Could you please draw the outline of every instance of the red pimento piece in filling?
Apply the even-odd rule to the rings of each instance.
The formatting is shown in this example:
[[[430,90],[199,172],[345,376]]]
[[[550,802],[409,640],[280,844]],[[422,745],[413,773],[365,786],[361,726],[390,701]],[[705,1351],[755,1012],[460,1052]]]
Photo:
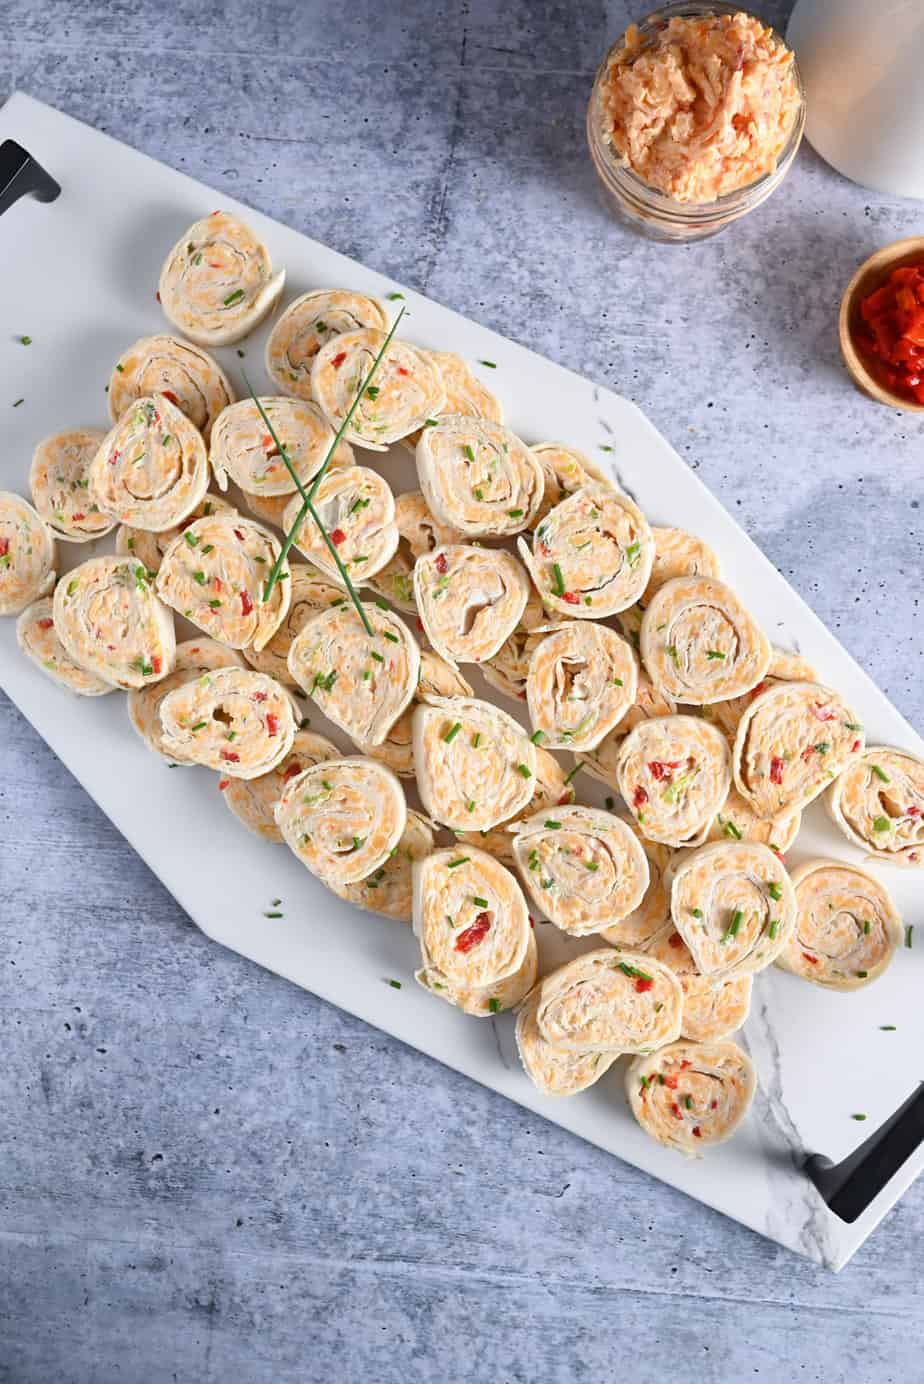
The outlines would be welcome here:
[[[683,940],[679,933],[673,932],[671,937],[669,940],[669,945],[673,948],[678,949],[683,946]]]
[[[679,1106],[676,1102],[672,1102],[670,1108],[673,1115],[678,1119],[682,1119],[682,1115]]]
[[[664,1085],[670,1089],[675,1091],[678,1087],[679,1079],[676,1075],[669,1075],[664,1078]]]
[[[39,620],[38,625],[40,629],[47,630],[53,627],[53,621],[50,617]]]
[[[662,781],[670,778],[672,771],[681,767],[683,761],[652,761],[647,764],[648,769],[652,776],[657,781]]]
[[[761,681],[750,691],[749,696],[750,700],[754,700],[762,692],[766,689],[766,681]]]
[[[695,1126],[692,1131],[693,1136],[698,1138],[702,1138],[701,1129],[699,1126]]]
[[[567,603],[576,605],[580,603],[580,598],[578,594],[574,592],[565,592],[561,598]]]
[[[807,762],[815,751],[815,747],[811,745],[802,750],[801,756],[802,761]]]
[[[286,768],[283,774],[283,779],[287,782],[301,772],[301,768],[300,764],[297,760],[293,760]]]
[[[685,1059],[681,1061],[680,1066],[682,1071],[683,1070],[688,1068],[693,1064],[688,1060]]]
[[[921,815],[921,808],[913,804],[906,809],[907,815],[911,817],[916,817]]]
[[[462,932],[458,937],[455,944],[455,950],[462,953],[467,953],[482,942],[491,927],[491,920],[488,912],[482,912],[477,915],[473,924]]]
[[[266,726],[269,737],[273,737],[277,735],[279,731],[279,724],[277,716],[271,713],[267,713],[266,718]]]
[[[633,797],[633,806],[640,807],[647,803],[648,799],[648,795],[646,789],[641,785],[637,785]]]
[[[346,539],[346,533],[339,527],[331,531],[330,536],[332,543],[336,546],[341,545]]]
[[[397,374],[404,376],[408,376],[410,373],[406,368],[402,366],[397,366]]]
[[[155,675],[159,675],[162,670],[162,660],[161,656],[155,655],[152,658],[152,670]]]
[[[836,719],[837,714],[833,709],[824,707],[820,704],[815,704],[812,708],[813,715],[819,720],[823,722],[829,722]]]
[[[160,303],[161,301],[161,296],[158,289],[155,293],[155,297],[157,302]]]
[[[243,616],[247,616],[253,612],[253,603],[249,593],[245,590],[241,590],[240,595]]]
[[[223,590],[223,581],[218,577],[213,578],[213,586],[215,591],[219,592]]]
[[[231,780],[227,778],[222,778],[219,782],[218,786],[220,791],[224,791],[230,784]]]
[[[78,522],[82,521],[86,519],[86,514],[83,512],[76,512],[72,517],[73,521]]]
[[[241,542],[245,542],[245,536],[238,528],[234,528],[233,532],[237,539]]]
[[[643,977],[638,977],[635,982],[635,990],[639,993],[644,993],[651,990],[653,987],[654,983],[653,979],[647,979]]]
[[[220,750],[220,757],[221,759],[230,763],[240,763],[240,757],[238,753],[224,749]]]
[[[8,556],[10,543],[8,538],[2,537],[4,538],[0,538],[0,557]]]
[[[332,364],[333,368],[338,369],[342,366],[346,358],[346,352],[340,352],[332,359]]]
[[[262,702],[267,700],[267,693],[262,691],[258,691],[253,693],[253,700],[257,702]]]
[[[808,962],[813,965],[817,964],[817,958],[813,956],[808,953],[803,951],[802,955],[804,959]]]
[[[783,776],[784,760],[778,757],[771,758],[770,773],[770,779],[773,784],[781,785],[783,781]]]
[[[448,564],[444,554],[439,552],[434,562],[436,569],[441,575],[445,575],[448,570]]]
[[[852,752],[856,752],[860,749],[861,741],[859,740],[855,740],[852,746]]]
[[[718,1101],[714,1099],[710,1104],[710,1109],[716,1109],[718,1105]]]
[[[169,400],[174,406],[179,407],[179,402],[177,397],[171,390],[162,390],[161,392],[163,396]]]

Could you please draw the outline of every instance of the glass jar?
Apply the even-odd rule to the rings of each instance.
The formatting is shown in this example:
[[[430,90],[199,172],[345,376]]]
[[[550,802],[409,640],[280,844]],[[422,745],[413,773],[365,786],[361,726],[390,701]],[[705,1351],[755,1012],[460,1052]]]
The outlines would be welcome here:
[[[597,72],[587,112],[587,134],[590,151],[609,209],[621,220],[649,238],[671,242],[688,242],[712,236],[765,201],[785,178],[801,142],[805,121],[804,91],[797,64],[793,61],[793,72],[800,99],[794,123],[774,169],[746,185],[706,203],[680,202],[650,185],[623,162],[605,137],[606,122],[602,104],[602,91],[610,59],[624,44],[624,34],[610,47]],[[643,43],[668,20],[675,17],[693,18],[741,12],[741,6],[717,0],[680,0],[654,11],[638,27]]]

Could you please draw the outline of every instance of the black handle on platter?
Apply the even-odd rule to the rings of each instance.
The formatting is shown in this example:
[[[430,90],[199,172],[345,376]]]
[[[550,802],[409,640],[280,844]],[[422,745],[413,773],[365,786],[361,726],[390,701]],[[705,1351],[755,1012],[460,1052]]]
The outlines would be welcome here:
[[[31,195],[41,202],[51,202],[60,195],[61,187],[24,148],[13,140],[6,140],[0,146],[0,216],[22,196]]]
[[[924,1141],[924,1084],[868,1139],[847,1158],[836,1165],[822,1155],[809,1155],[804,1164],[804,1169],[833,1213],[847,1223],[855,1222],[903,1165]]]

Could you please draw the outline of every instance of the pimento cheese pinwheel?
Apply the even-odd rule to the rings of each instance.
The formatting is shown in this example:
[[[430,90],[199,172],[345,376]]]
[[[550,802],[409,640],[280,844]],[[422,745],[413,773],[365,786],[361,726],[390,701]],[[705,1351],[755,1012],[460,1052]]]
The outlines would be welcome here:
[[[176,650],[173,615],[159,599],[145,569],[132,558],[106,555],[89,559],[62,578],[55,589],[53,611],[54,628],[68,655],[84,668],[114,686],[126,689],[142,688],[167,676],[173,670]]]
[[[577,491],[555,506],[536,529],[531,553],[523,539],[517,543],[544,605],[564,615],[585,619],[600,619],[620,612],[638,600],[648,583],[654,554],[654,542],[649,524],[637,506],[627,497],[601,485],[589,485]]]
[[[316,702],[322,712],[359,744],[380,745],[410,702],[417,688],[420,664],[420,649],[404,622],[392,613],[365,602],[362,606],[373,632],[371,639],[352,604],[328,608],[308,620],[291,644],[288,657],[289,676]]]
[[[103,512],[96,500],[89,495],[89,468],[106,435],[97,429],[77,429],[52,435],[40,442],[34,452],[30,474],[30,488],[36,510],[45,521],[55,536],[69,542],[84,543],[106,535],[116,525],[112,516]]]
[[[643,604],[647,604],[667,581],[684,576],[704,576],[718,579],[722,576],[721,564],[717,554],[700,538],[680,528],[652,526],[655,543],[655,554],[651,577],[643,597]]]
[[[288,782],[274,812],[285,842],[306,868],[334,889],[372,877],[386,863],[405,832],[408,808],[399,779],[386,767],[364,758],[346,757],[312,766]]]
[[[201,434],[176,406],[162,395],[139,399],[131,404],[103,441],[89,467],[89,498],[122,523],[144,531],[158,532],[181,523],[204,500],[210,479],[207,453]]]
[[[129,690],[127,706],[130,721],[134,729],[149,748],[172,764],[193,763],[188,757],[167,746],[160,717],[160,707],[165,697],[177,689],[206,676],[220,668],[229,667],[244,668],[244,662],[240,654],[205,636],[201,636],[177,644],[174,670],[156,683],[142,688]]]
[[[164,553],[176,537],[182,533],[197,519],[214,515],[237,515],[238,511],[235,506],[215,495],[208,494],[181,523],[159,532],[151,532],[120,524],[116,534],[116,552],[122,555],[131,555],[144,565],[148,572],[156,575],[160,568]]]
[[[343,757],[340,749],[324,736],[308,730],[297,730],[290,749],[284,758],[270,771],[255,778],[222,778],[219,783],[226,804],[236,816],[250,831],[268,841],[282,842],[283,836],[275,820],[274,811],[287,783],[306,769],[324,762]]]
[[[370,328],[387,331],[388,321],[384,307],[377,299],[350,290],[314,290],[301,295],[286,308],[274,325],[266,345],[265,364],[271,379],[285,393],[306,400],[311,399],[311,369],[318,351],[340,334]]]
[[[280,529],[284,529],[284,518],[285,512],[292,499],[291,494],[276,496],[262,496],[249,492],[242,492],[245,506],[255,517]]]
[[[444,545],[460,542],[462,537],[454,530],[436,520],[431,513],[421,492],[415,489],[395,496],[395,519],[399,535],[398,546],[392,559],[368,582],[371,587],[402,610],[411,613],[416,612],[413,584],[413,572],[417,559]]]
[[[267,581],[280,552],[280,545],[268,529],[252,520],[239,516],[213,515],[196,520],[175,538],[164,554],[156,580],[158,593],[163,601],[213,637],[236,650],[251,646],[259,652],[266,646],[286,616],[290,602],[290,573],[285,563],[267,602],[264,598]]]
[[[765,845],[779,855],[785,853],[793,844],[800,829],[802,817],[801,811],[785,812],[774,818],[762,818],[756,815],[749,803],[743,798],[736,788],[732,786],[724,803],[716,816],[706,839],[712,841],[732,840],[754,842]]]
[[[285,270],[274,275],[269,250],[244,223],[219,210],[192,225],[171,249],[162,269],[159,282],[159,300],[166,316],[187,338],[204,347],[234,344],[254,330],[275,305],[281,295],[285,280]]]
[[[395,553],[399,538],[395,517],[396,509],[393,493],[382,476],[369,468],[361,466],[339,466],[327,470],[316,492],[315,507],[323,525],[352,581],[357,584],[362,583],[386,566]],[[295,536],[295,546],[321,570],[336,581],[340,581],[339,569],[313,516],[306,514]],[[301,497],[296,493],[284,513],[283,526],[288,531],[294,526],[302,507]]]
[[[642,900],[636,908],[619,921],[598,930],[602,938],[618,949],[644,950],[649,942],[670,922],[669,884],[665,878],[673,853],[670,848],[648,840],[641,834],[641,828],[633,823],[630,828],[637,835],[648,862],[649,881]]]
[[[170,692],[159,705],[163,740],[169,754],[215,770],[228,777],[252,779],[270,772],[290,751],[297,727],[290,693],[271,678],[251,670],[224,666]]]
[[[623,741],[630,731],[643,721],[674,715],[676,710],[675,702],[663,697],[654,686],[643,668],[639,668],[635,699],[616,726],[591,750],[582,750],[581,767],[593,777],[609,786],[615,786],[618,756]]]
[[[757,815],[769,818],[803,809],[864,752],[864,731],[856,715],[838,693],[818,683],[783,683],[769,688],[754,699],[741,718],[734,741],[733,760],[735,786]]]
[[[544,1039],[555,1046],[579,1052],[643,1053],[675,1041],[680,1032],[683,998],[679,980],[670,968],[642,953],[616,951],[609,947],[588,952],[550,973],[542,980],[536,1015],[537,1028]]]
[[[630,915],[642,902],[649,883],[649,862],[636,834],[622,819],[600,809],[576,805],[555,809],[554,816],[543,810],[518,824],[513,841],[513,851],[521,878],[537,909],[564,932],[577,937],[589,935]]]
[[[772,648],[770,665],[764,678],[746,694],[709,705],[701,712],[723,731],[732,744],[742,716],[754,699],[769,688],[781,682],[817,682],[817,674],[813,666],[805,659],[799,655]]]
[[[731,589],[714,577],[675,577],[660,587],[645,609],[640,638],[641,657],[649,675],[662,694],[689,705],[705,705],[745,694],[762,680],[770,665],[771,647],[765,635]]]
[[[208,443],[213,425],[219,414],[235,400],[235,393],[228,379],[215,360],[199,347],[165,334],[141,338],[125,351],[115,365],[109,382],[108,405],[112,423],[117,422],[132,403],[141,398],[162,395],[181,410]]]
[[[685,856],[673,871],[671,890],[671,912],[674,925],[689,949],[698,973],[714,979],[731,979],[761,971],[777,959],[789,942],[796,923],[796,900],[791,880],[781,861],[768,847],[748,842],[711,843]]]
[[[543,499],[536,518],[541,519],[567,495],[589,484],[597,483],[612,488],[612,480],[583,453],[564,444],[556,442],[542,442],[530,448],[540,464],[543,475]]]
[[[474,1017],[489,1017],[500,1012],[516,1008],[535,985],[538,972],[538,948],[534,933],[530,931],[525,958],[519,969],[512,975],[485,987],[473,986],[447,979],[443,973],[423,966],[415,972],[415,978],[421,986],[453,1006]]]
[[[853,844],[868,852],[872,858],[911,868],[924,866],[924,761],[909,752],[891,747],[877,746],[868,748],[832,785],[826,797],[826,805],[833,821]]]
[[[538,1090],[547,1096],[570,1096],[587,1089],[603,1076],[617,1059],[618,1054],[614,1052],[579,1052],[550,1043],[541,1035],[536,1018],[541,992],[541,985],[536,985],[519,1007],[515,1032],[518,1051],[524,1070]]]
[[[448,412],[423,429],[416,450],[416,466],[420,485],[430,510],[442,522],[458,530],[464,537],[505,536],[520,533],[531,525],[541,501],[543,488],[541,468],[529,448],[511,430],[496,422]]]
[[[534,648],[544,636],[536,631],[547,623],[545,612],[537,593],[530,582],[530,591],[526,605],[517,626],[497,652],[483,664],[482,671],[487,682],[508,697],[521,701],[526,701],[526,684],[530,659]]]
[[[395,850],[365,879],[344,885],[326,881],[333,892],[362,909],[410,924],[412,920],[413,881],[413,865],[427,856],[433,851],[433,831],[430,823],[418,812],[408,808],[406,825]]]
[[[568,623],[545,636],[531,652],[526,689],[531,722],[538,739],[551,748],[569,748],[577,752],[593,749],[621,722],[637,698],[638,666],[630,645],[618,633],[604,625],[585,621]]]
[[[626,1089],[630,1107],[641,1128],[659,1143],[691,1157],[700,1156],[706,1147],[724,1142],[735,1132],[749,1111],[757,1085],[752,1061],[735,1042],[727,1040],[707,1043],[678,1042],[631,1063],[626,1072]]]
[[[485,852],[469,846],[438,850],[413,866],[413,926],[420,945],[426,988],[433,988],[436,980],[454,990],[485,990],[519,973],[527,956],[532,935],[525,897],[511,872]]]
[[[623,741],[616,762],[616,785],[646,837],[672,847],[701,845],[728,794],[731,782],[731,764],[728,743],[720,732],[701,719],[681,714],[640,722]]]
[[[254,400],[245,399],[224,409],[213,427],[209,459],[219,487],[226,491],[230,477],[245,493],[265,496],[292,495],[297,487]],[[314,403],[277,396],[265,396],[259,401],[302,484],[306,485],[321,468],[334,440],[334,433],[320,409]]]
[[[267,644],[258,652],[252,647],[244,647],[244,657],[252,667],[273,677],[287,685],[296,685],[288,667],[288,656],[292,643],[309,619],[325,609],[345,606],[349,600],[342,586],[333,583],[309,563],[290,564],[290,600],[284,619]]]
[[[18,617],[16,628],[17,641],[21,651],[37,665],[51,680],[75,694],[85,696],[103,695],[114,690],[113,685],[104,681],[77,664],[67,653],[55,632],[52,597],[43,597],[26,608]]]
[[[570,783],[571,775],[566,776],[564,769],[554,755],[536,746],[536,766],[533,780],[534,788],[527,810],[532,815],[542,812],[549,816],[547,809],[566,807],[574,800],[575,792]],[[512,827],[521,817],[521,811],[514,818],[491,829],[469,832],[455,831],[456,839],[466,841],[487,851],[494,857],[511,866],[515,864]]]
[[[903,936],[902,918],[884,885],[860,867],[834,860],[814,859],[801,864],[792,874],[797,910],[795,929],[777,960],[778,966],[827,989],[856,990],[878,978],[887,968]]]
[[[753,986],[753,976],[749,974],[735,979],[717,981],[699,974],[691,953],[671,920],[644,948],[645,954],[653,956],[671,967],[679,976],[684,996],[682,1024],[682,1036],[694,1042],[706,1042],[726,1038],[742,1026],[749,1014]]]
[[[12,492],[0,491],[0,616],[17,614],[38,598],[47,594],[54,587],[56,552],[55,542],[51,531],[42,518],[30,504]]]
[[[413,347],[393,339],[378,366],[373,383],[362,389],[362,396],[344,436],[347,441],[371,450],[380,451],[418,429],[441,412],[445,401],[445,391],[441,376],[435,365]],[[340,428],[385,342],[387,333],[383,330],[369,328],[340,334],[323,346],[314,357],[311,375],[311,393],[334,428]]]
[[[460,544],[439,547],[433,554],[418,558],[414,569],[413,586],[416,605],[423,628],[434,649],[447,661],[482,663],[496,653],[515,629],[525,609],[530,591],[529,579],[521,564],[511,554],[504,551]]]
[[[503,408],[496,396],[476,377],[464,359],[453,352],[429,350],[418,348],[437,368],[444,384],[445,394],[443,413],[458,414],[486,419],[501,424],[504,420]],[[420,430],[404,439],[404,445],[413,451],[420,437]]]
[[[401,777],[413,778],[415,774],[413,747],[413,714],[418,702],[432,696],[455,697],[472,697],[473,689],[455,668],[430,651],[421,650],[419,678],[412,701],[390,729],[385,739],[377,746],[357,741],[357,747],[364,754],[385,764]]]
[[[532,798],[537,764],[536,749],[516,721],[497,707],[475,698],[433,698],[431,703],[419,705],[414,714],[414,759],[421,799],[429,816],[451,829],[468,832],[488,830],[521,814]]]

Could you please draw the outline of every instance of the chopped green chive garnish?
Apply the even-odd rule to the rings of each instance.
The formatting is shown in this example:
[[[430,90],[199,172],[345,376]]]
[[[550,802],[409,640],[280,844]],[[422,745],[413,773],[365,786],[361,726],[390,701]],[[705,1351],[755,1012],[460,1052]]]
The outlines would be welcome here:
[[[702,911],[698,908],[691,908],[690,911],[691,915],[698,919],[702,919],[703,915]]]
[[[221,600],[217,598],[214,598],[209,600],[208,604],[211,609],[217,609],[221,608],[222,604]]]
[[[32,344],[32,340],[31,336],[25,335],[19,336],[19,343],[22,345],[27,346]]]
[[[872,766],[873,773],[884,783],[888,784],[892,781],[890,779],[879,765],[873,764]]]
[[[782,896],[782,887],[780,883],[775,881],[768,883],[767,890],[770,897],[775,901],[779,901]]]
[[[230,306],[244,298],[244,290],[238,289],[233,292],[223,299],[224,306]]]
[[[638,542],[633,542],[626,548],[626,557],[630,567],[634,567],[640,558],[641,546]]]
[[[207,725],[207,721],[203,720],[198,722],[191,727],[191,732],[196,732],[202,729]]]
[[[192,572],[193,580],[200,585],[205,585],[206,581],[206,574],[200,570]]]
[[[472,896],[472,901],[478,908],[485,908],[489,907],[489,901],[483,897],[477,896]]]
[[[684,1098],[684,1105],[687,1110],[692,1109],[693,1102],[691,1095],[686,1095]]]
[[[887,817],[880,815],[875,818],[873,822],[873,827],[876,832],[885,832],[891,830],[891,820]]]
[[[447,868],[452,869],[456,868],[466,863],[470,860],[470,857],[460,857],[448,862]]]
[[[532,771],[524,764],[521,763],[517,765],[517,770],[524,779],[528,779],[532,777]]]
[[[897,1027],[894,1025],[888,1024],[890,1025],[880,1025],[880,1031],[897,1031]]]
[[[913,937],[914,925],[907,925],[905,933],[905,947],[911,950],[913,942]]]
[[[867,978],[869,972],[865,970],[860,970],[855,973],[857,978]]]
[[[565,779],[564,782],[566,786],[570,783],[583,766],[583,762],[578,761],[573,767]]]
[[[478,748],[481,738],[481,732],[477,732],[473,735],[471,743],[473,748]]]
[[[395,291],[388,294],[387,296],[390,301],[403,300],[405,296],[401,292]]]
[[[742,910],[735,910],[730,925],[720,940],[723,944],[733,937],[737,935],[743,919],[743,914]]]
[[[538,746],[545,737],[545,733],[541,730],[536,730],[530,738],[532,743]]]
[[[869,919],[864,920],[863,927],[863,931],[864,935],[869,935],[871,928],[871,924]]]
[[[515,508],[509,509],[507,511],[508,516],[517,518],[522,516],[524,512],[521,508]]]
[[[12,407],[16,408],[20,406],[24,401],[24,397],[21,397],[14,401]]]
[[[561,829],[561,824],[559,821],[551,819],[546,819],[543,824],[546,829],[553,830]]]
[[[596,872],[599,868],[599,862],[592,860],[585,860],[584,863],[586,869],[591,872]]]
[[[498,368],[495,362],[489,360],[481,359],[478,363],[489,368],[494,369]]]
[[[185,540],[190,547],[194,548],[198,546],[200,539],[189,530],[187,530],[184,535]]]
[[[618,676],[614,676],[612,680],[612,685],[619,687],[624,687],[624,681],[620,678]]]
[[[262,915],[269,919],[279,919],[284,917],[284,913],[277,911],[267,911]]]
[[[365,669],[362,674],[362,680],[367,681],[371,679],[371,670]]]
[[[740,841],[742,838],[742,833],[735,823],[729,819],[724,825],[724,834],[729,837]]]
[[[214,544],[207,544],[202,547],[202,555],[207,555],[214,550]]]
[[[443,739],[445,743],[450,743],[458,733],[461,728],[461,722],[455,721],[443,735]]]
[[[554,580],[553,590],[554,594],[561,596],[565,591],[563,576],[560,565],[556,562],[553,566]]]
[[[654,979],[651,975],[623,961],[619,961],[618,967],[624,974],[630,977],[650,981]]]
[[[867,1120],[867,1115],[863,1113],[855,1113],[850,1117],[854,1120],[860,1122]]]
[[[384,657],[376,651],[370,651],[370,655],[376,662],[380,663],[384,663]]]
[[[401,982],[395,979],[390,979],[388,983],[390,987],[400,990],[402,987]]]
[[[774,919],[769,923],[768,935],[771,940],[775,939],[777,937],[779,930],[779,920]]]
[[[488,1002],[488,1008],[491,1013],[495,1013],[499,1012],[500,1006],[499,1000],[495,997],[491,997]]]
[[[463,450],[467,458],[470,462],[474,462],[475,458],[473,450],[470,444],[464,444]]]
[[[382,631],[383,637],[391,642],[399,643],[399,637],[391,631],[384,630],[386,631]]]
[[[475,811],[477,804],[476,800],[472,800],[467,801],[466,807],[467,811],[471,813]]]
[[[724,652],[717,650],[707,650],[707,659],[712,661],[719,660],[724,660],[726,656]]]

